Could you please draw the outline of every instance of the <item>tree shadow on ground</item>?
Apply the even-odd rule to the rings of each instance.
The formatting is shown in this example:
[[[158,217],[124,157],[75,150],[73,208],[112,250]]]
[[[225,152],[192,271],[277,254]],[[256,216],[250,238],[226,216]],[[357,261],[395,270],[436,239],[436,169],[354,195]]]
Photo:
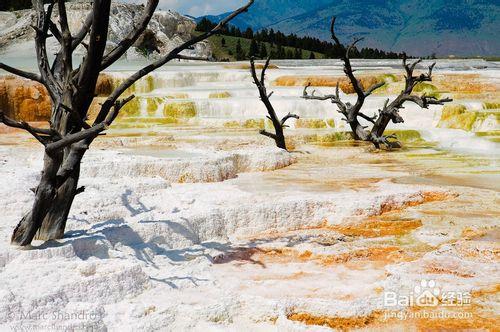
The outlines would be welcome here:
[[[179,287],[173,282],[178,281],[182,281],[187,280],[191,282],[194,286],[199,286],[200,281],[201,282],[206,282],[211,280],[208,279],[198,278],[190,276],[184,277],[180,277],[176,276],[174,277],[160,278],[150,277],[150,280],[167,284],[169,286],[174,289],[178,289]]]
[[[285,247],[292,247],[309,240],[305,236],[270,237],[251,240],[245,243],[236,244],[220,241],[202,242],[193,222],[181,216],[180,221],[164,220],[141,220],[135,224],[147,227],[162,224],[167,226],[164,234],[158,234],[145,241],[143,236],[122,218],[113,219],[93,224],[89,229],[68,231],[62,241],[50,241],[33,249],[43,249],[61,246],[68,244],[72,245],[77,256],[84,260],[94,257],[102,259],[110,259],[110,251],[116,250],[126,254],[131,253],[139,260],[147,265],[157,269],[159,268],[155,262],[155,257],[160,256],[168,259],[173,264],[180,264],[201,257],[205,258],[214,264],[226,264],[230,263],[243,264],[248,263],[266,267],[264,263],[253,258],[254,255],[264,251],[258,247],[274,241],[285,242]],[[130,202],[131,190],[127,189],[121,196],[122,203],[133,217],[153,210],[139,201],[139,207],[133,207]],[[164,237],[170,232],[184,239],[192,245],[179,249],[169,248],[170,242]],[[79,220],[89,225],[92,223],[87,220]]]
[[[131,214],[131,216],[135,216],[140,214],[143,213],[152,211],[152,209],[151,208],[147,208],[143,203],[138,200],[137,205],[138,203],[138,208],[134,208],[131,204],[129,198],[133,193],[131,189],[127,189],[124,194],[121,195],[121,200],[124,206],[128,209]]]

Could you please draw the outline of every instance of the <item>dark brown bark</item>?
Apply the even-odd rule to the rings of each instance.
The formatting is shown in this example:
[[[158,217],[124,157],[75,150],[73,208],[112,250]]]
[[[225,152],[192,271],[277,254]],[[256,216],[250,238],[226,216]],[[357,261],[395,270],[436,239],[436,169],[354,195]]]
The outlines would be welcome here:
[[[78,163],[71,172],[63,183],[58,185],[58,187],[54,194],[53,200],[48,211],[47,212],[37,233],[35,239],[40,240],[44,240],[59,239],[63,237],[67,219],[74,199],[77,193],[79,176],[80,176],[80,163]]]
[[[365,91],[362,85],[356,77],[350,61],[350,52],[361,39],[356,39],[351,45],[346,48],[340,41],[335,33],[335,24],[336,18],[334,17],[331,23],[331,36],[337,46],[344,50],[342,57],[344,64],[344,72],[349,79],[357,95],[357,100],[355,104],[345,103],[340,99],[338,83],[335,95],[316,95],[314,90],[310,95],[307,90],[311,85],[305,87],[303,93],[303,98],[311,100],[328,100],[337,105],[339,112],[345,116],[344,120],[348,123],[351,128],[352,135],[355,140],[369,141],[378,149],[382,145],[391,148],[397,148],[402,146],[398,141],[391,141],[388,139],[396,139],[395,135],[384,136],[384,132],[391,121],[395,123],[401,123],[405,121],[399,114],[399,110],[403,108],[404,103],[409,102],[413,102],[424,108],[428,108],[430,104],[441,105],[452,100],[448,98],[442,99],[438,99],[433,97],[412,95],[413,90],[418,83],[428,81],[432,81],[432,73],[435,63],[430,66],[427,74],[422,74],[418,76],[413,75],[414,70],[421,60],[417,60],[412,64],[407,64],[406,54],[403,60],[403,65],[406,72],[406,81],[405,88],[397,98],[390,104],[388,99],[382,110],[379,110],[379,116],[375,115],[371,117],[361,112],[366,98],[376,90],[384,85],[384,83],[377,83]],[[372,130],[368,130],[359,122],[360,117],[373,124]]]
[[[278,147],[282,149],[287,150],[285,137],[284,134],[284,129],[286,126],[286,121],[291,118],[299,119],[299,116],[289,113],[284,117],[280,120],[277,115],[271,102],[270,103],[270,98],[274,92],[268,93],[265,84],[265,73],[269,66],[271,58],[268,58],[263,68],[259,80],[256,70],[254,59],[253,58],[250,60],[251,68],[251,72],[254,82],[258,89],[260,98],[266,107],[268,114],[267,118],[271,121],[275,130],[275,133],[271,133],[261,129],[260,134],[273,139]]]
[[[11,239],[12,243],[23,246],[30,244],[33,238],[39,229],[45,216],[53,204],[54,195],[57,189],[56,186],[56,182],[57,172],[62,161],[62,153],[56,153],[51,155],[45,153],[42,175],[40,182],[35,191],[35,198],[33,206],[30,212],[25,215],[15,229]]]
[[[252,0],[220,22],[215,28],[186,42],[155,62],[139,70],[119,86],[108,98],[102,106],[95,122],[91,125],[86,122],[88,111],[93,99],[97,81],[100,72],[115,62],[130,48],[146,29],[160,0],[149,0],[140,21],[125,39],[107,54],[105,53],[108,31],[111,0],[94,0],[92,9],[80,31],[72,36],[69,28],[64,0],[53,0],[45,11],[42,0],[32,0],[37,16],[35,28],[36,34],[35,40],[38,65],[40,74],[29,73],[0,63],[0,68],[19,76],[42,83],[48,90],[53,104],[50,122],[50,129],[42,129],[8,118],[0,109],[0,122],[8,126],[26,130],[36,138],[45,147],[44,165],[40,182],[35,191],[35,198],[31,211],[25,215],[14,230],[11,240],[13,244],[24,246],[30,244],[34,238],[42,240],[58,239],[63,237],[66,224],[75,196],[84,190],[78,187],[81,161],[94,139],[111,125],[118,115],[122,107],[134,97],[133,95],[121,100],[119,99],[125,90],[147,74],[174,59],[184,57],[180,53],[191,46],[217,33],[231,20],[248,9],[253,4]],[[61,48],[51,66],[48,61],[46,45],[49,30],[59,42]],[[85,46],[86,54],[75,70],[73,65],[72,53],[87,35],[90,41]],[[52,12],[56,3],[60,18],[59,24],[54,23],[51,18]]]
[[[413,90],[419,83],[432,81],[432,73],[435,63],[429,66],[427,74],[422,74],[418,76],[414,76],[414,70],[421,60],[417,60],[411,64],[408,65],[406,55],[404,55],[403,62],[403,66],[406,72],[405,79],[405,88],[396,99],[391,102],[387,100],[383,108],[379,112],[379,116],[370,133],[370,139],[377,147],[382,144],[390,148],[393,147],[401,147],[400,143],[396,141],[389,141],[389,139],[396,139],[395,135],[384,136],[384,133],[388,125],[391,121],[394,123],[402,123],[405,121],[398,112],[403,109],[406,102],[413,102],[422,108],[427,109],[429,105],[442,105],[453,100],[449,98],[439,99],[434,97],[413,95]]]

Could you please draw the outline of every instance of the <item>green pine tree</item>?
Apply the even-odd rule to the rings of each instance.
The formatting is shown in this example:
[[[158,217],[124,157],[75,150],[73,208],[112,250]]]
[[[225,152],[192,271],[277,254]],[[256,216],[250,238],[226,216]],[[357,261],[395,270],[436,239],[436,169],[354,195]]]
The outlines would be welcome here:
[[[295,48],[294,55],[294,59],[302,59],[302,50],[301,50],[297,48]]]
[[[284,59],[286,58],[286,54],[284,48],[280,45],[277,46],[276,58],[279,59]]]
[[[242,47],[240,39],[238,39],[236,47],[236,60],[239,61],[245,60],[246,56],[246,55]]]
[[[254,57],[258,55],[259,55],[259,48],[257,42],[256,43],[255,39],[252,39],[250,46],[249,55],[250,57]]]
[[[262,43],[260,49],[260,58],[265,59],[268,57],[268,53],[267,48],[265,43]]]

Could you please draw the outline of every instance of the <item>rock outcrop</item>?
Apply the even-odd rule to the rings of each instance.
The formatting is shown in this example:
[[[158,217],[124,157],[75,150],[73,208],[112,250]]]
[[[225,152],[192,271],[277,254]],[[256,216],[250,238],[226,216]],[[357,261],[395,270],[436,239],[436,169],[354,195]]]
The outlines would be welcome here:
[[[4,111],[6,115],[17,120],[30,121],[44,121],[49,120],[51,104],[50,98],[45,88],[40,84],[25,79],[21,79],[11,76],[7,76],[0,78],[0,110]]]
[[[145,33],[125,56],[130,59],[137,58],[148,54],[152,56],[164,54],[189,39],[195,28],[196,24],[192,19],[171,11],[162,11],[158,10],[154,15]],[[16,54],[20,50],[34,49],[34,31],[30,26],[35,21],[35,12],[31,10],[21,10],[13,12],[0,12],[0,53]],[[133,22],[138,22],[144,9],[144,5],[113,3],[111,8],[110,27],[108,38],[108,48],[112,48],[128,34],[133,26]],[[70,29],[73,33],[78,32],[91,8],[91,3],[69,2],[67,8]],[[192,49],[185,52],[186,54],[207,57],[212,54],[207,43],[201,42]],[[48,54],[56,52],[60,47],[54,37],[47,40]],[[56,8],[54,8],[53,21],[57,23],[59,15]],[[76,54],[83,54],[85,48],[81,46],[76,50]]]
[[[303,87],[309,84],[314,87],[334,87],[338,84],[341,91],[347,94],[354,94],[355,92],[354,88],[347,77],[323,76],[281,76],[271,83],[275,86],[294,86]],[[358,78],[363,88],[366,89],[378,83],[387,82],[392,80],[392,76],[387,78],[383,75],[366,75],[358,77]]]
[[[0,76],[0,109],[8,116],[16,120],[29,122],[36,121],[48,121],[50,117],[51,107],[51,100],[45,87],[39,83],[9,75],[5,76]],[[96,98],[89,110],[89,116],[90,120],[94,119],[99,110],[99,103],[112,92],[114,87],[112,79],[109,75],[101,74],[99,77],[96,88]]]

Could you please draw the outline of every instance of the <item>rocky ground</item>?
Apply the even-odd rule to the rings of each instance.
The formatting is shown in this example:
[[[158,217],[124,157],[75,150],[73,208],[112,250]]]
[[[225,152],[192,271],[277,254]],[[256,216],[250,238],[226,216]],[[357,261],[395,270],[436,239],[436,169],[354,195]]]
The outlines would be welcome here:
[[[192,19],[169,10],[167,11],[157,11],[154,15],[144,34],[127,54],[127,59],[143,58],[145,50],[149,50],[153,56],[166,53],[189,39],[194,31],[196,24]],[[21,10],[12,12],[0,12],[0,53],[4,57],[8,57],[14,54],[18,55],[21,49],[34,55],[34,42],[35,32],[31,27],[35,19],[35,12],[31,10]],[[143,5],[126,4],[113,2],[110,17],[110,28],[107,47],[111,49],[128,34],[133,26],[132,22],[138,22],[144,9]],[[70,30],[75,33],[81,28],[91,8],[91,4],[80,2],[69,2],[66,6]],[[208,57],[211,53],[207,43],[198,43],[194,49],[185,52],[198,56]],[[49,54],[55,53],[59,48],[59,44],[53,36],[47,40],[47,48]],[[84,55],[83,45],[76,49],[75,55]],[[57,22],[59,13],[54,9],[53,21]]]

